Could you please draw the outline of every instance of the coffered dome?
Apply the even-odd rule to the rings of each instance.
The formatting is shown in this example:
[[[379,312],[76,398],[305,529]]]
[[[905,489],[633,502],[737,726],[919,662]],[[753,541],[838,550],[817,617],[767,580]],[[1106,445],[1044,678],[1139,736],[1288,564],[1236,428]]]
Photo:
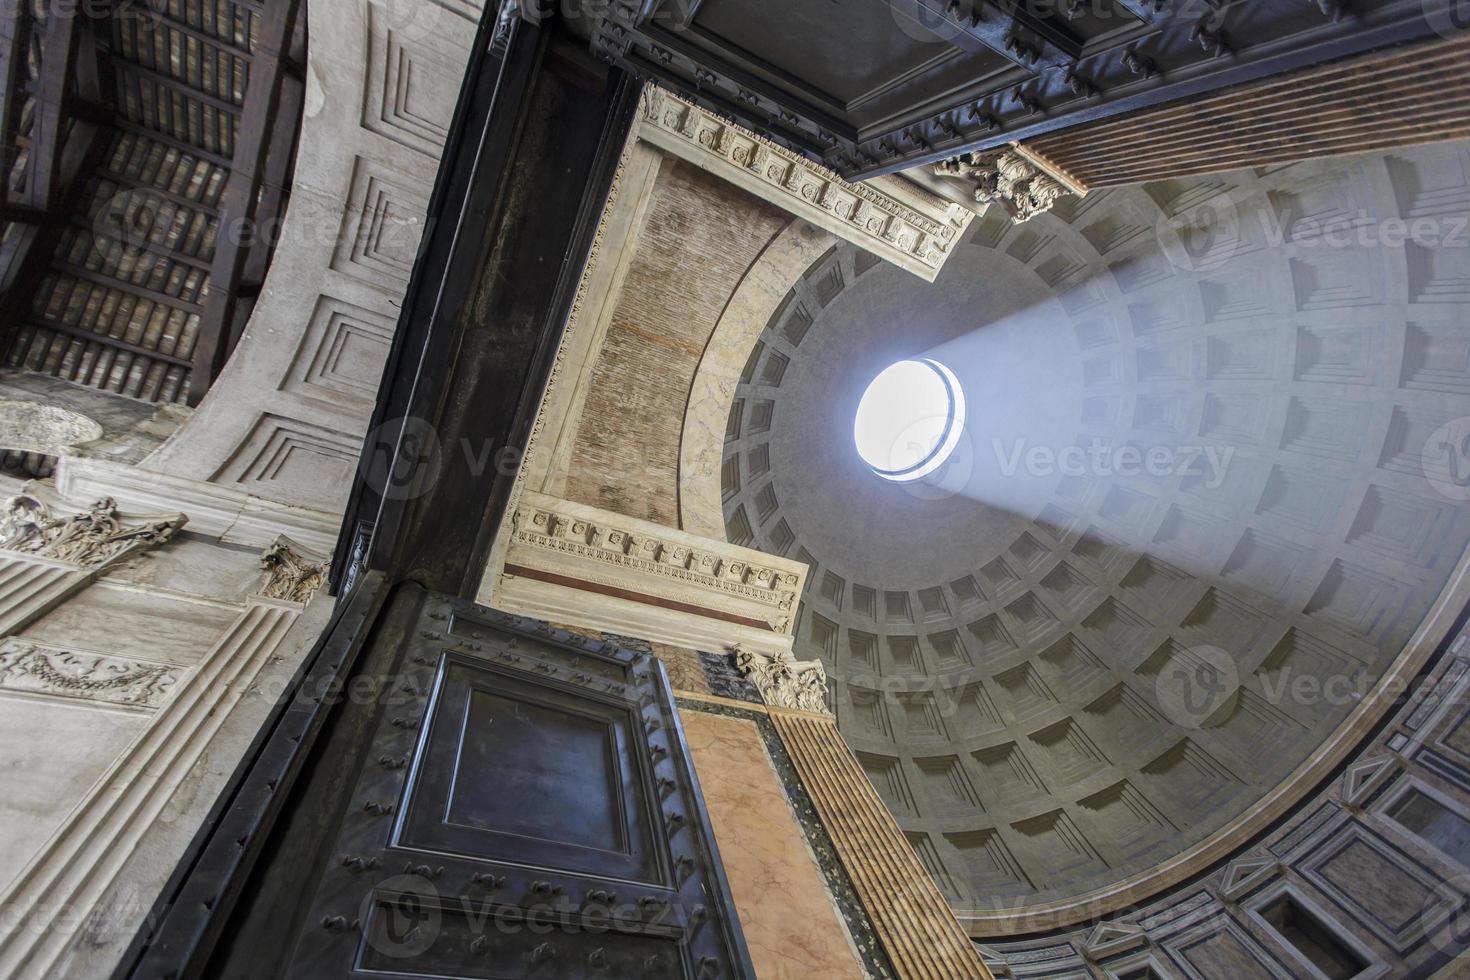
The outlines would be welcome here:
[[[1470,245],[1454,216],[1470,203],[1466,146],[1454,145],[1097,192],[1016,227],[994,214],[978,220],[933,285],[840,244],[813,263],[770,320],[744,371],[727,428],[723,485],[728,539],[809,562],[812,569],[798,627],[797,655],[825,661],[841,729],[933,876],[979,933],[1019,909],[1062,908],[1095,894],[1091,915],[1186,876],[1217,856],[1222,832],[1269,816],[1321,776],[1376,684],[1422,657],[1435,639],[1430,617],[1470,539],[1458,453],[1470,424]],[[851,430],[864,389],[888,364],[932,357],[951,367],[963,388],[968,422],[956,455],[934,475],[909,485],[880,478],[855,450]]]

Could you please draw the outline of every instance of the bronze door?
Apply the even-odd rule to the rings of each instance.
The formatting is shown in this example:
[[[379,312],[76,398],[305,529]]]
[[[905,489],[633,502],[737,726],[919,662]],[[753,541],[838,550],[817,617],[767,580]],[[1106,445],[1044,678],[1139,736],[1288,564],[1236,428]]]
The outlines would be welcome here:
[[[404,586],[365,645],[357,677],[337,692],[343,714],[277,833],[274,846],[208,972],[221,975],[463,977],[497,980],[753,977],[662,666],[655,659]]]

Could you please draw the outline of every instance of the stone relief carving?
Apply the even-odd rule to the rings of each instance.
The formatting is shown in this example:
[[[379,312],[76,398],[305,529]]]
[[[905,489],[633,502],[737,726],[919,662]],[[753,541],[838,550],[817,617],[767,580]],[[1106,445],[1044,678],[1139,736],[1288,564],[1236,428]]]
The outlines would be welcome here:
[[[665,150],[730,179],[796,215],[812,221],[880,257],[932,280],[944,263],[972,216],[970,212],[908,182],[851,183],[803,156],[655,86],[645,90],[641,136]]]
[[[824,668],[820,661],[797,662],[788,655],[769,655],[745,650],[738,644],[731,648],[737,668],[756,685],[767,705],[814,712],[827,712],[827,681]]]
[[[42,694],[135,707],[156,708],[163,702],[184,671],[183,667],[41,647],[31,643],[11,640],[0,653],[0,689]]]
[[[24,495],[17,495],[5,499],[0,505],[0,548],[13,549],[39,531],[41,524],[49,518],[45,505],[35,498]]]
[[[264,577],[257,594],[262,597],[305,604],[325,582],[329,563],[314,561],[298,552],[289,539],[281,538],[271,545],[260,559]]]
[[[23,494],[6,498],[0,505],[0,546],[10,550],[72,563],[88,568],[99,568],[135,548],[150,548],[169,541],[188,520],[184,514],[159,515],[141,524],[123,523],[113,498],[100,498],[87,511],[66,517],[53,517],[43,502],[32,496]]]
[[[1061,196],[1076,192],[1060,175],[1049,172],[1038,162],[1014,148],[980,153],[968,153],[933,165],[935,175],[965,180],[973,184],[975,201],[984,204],[998,203],[1016,223],[1021,223],[1050,209]]]
[[[532,506],[521,506],[512,517],[513,542],[590,559],[613,566],[648,572],[771,607],[766,619],[776,632],[789,633],[800,592],[800,577],[794,573],[699,548],[642,531],[632,531]]]

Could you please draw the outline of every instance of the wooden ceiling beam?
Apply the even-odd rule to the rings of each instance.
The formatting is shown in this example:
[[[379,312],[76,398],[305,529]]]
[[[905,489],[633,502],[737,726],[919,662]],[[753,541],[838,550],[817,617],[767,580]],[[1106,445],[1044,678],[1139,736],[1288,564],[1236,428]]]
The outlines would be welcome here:
[[[196,88],[189,83],[132,62],[118,61],[114,64],[121,73],[133,76],[137,79],[176,93],[186,100],[194,101],[230,115],[239,115],[242,110],[239,104]]]
[[[157,130],[119,116],[110,123],[113,129],[153,141],[182,153],[227,169],[232,166],[232,159],[181,139],[170,133]]]
[[[216,206],[193,199],[187,196],[155,185],[104,166],[98,169],[97,176],[103,180],[133,190],[137,190],[147,195],[152,195],[213,218],[217,217],[219,212]]]
[[[233,40],[217,36],[173,17],[162,6],[154,6],[142,21],[142,25],[139,29],[140,33],[155,34],[165,31],[172,31],[239,58],[248,60],[250,53],[249,47],[236,44]]]
[[[188,368],[192,364],[188,359],[172,354],[162,352],[115,337],[99,333],[80,327],[41,317],[31,317],[25,322],[33,329],[47,331],[85,342],[94,343],[168,364]]]
[[[0,222],[7,223],[16,223],[30,225],[42,225],[65,221],[67,217],[55,211],[49,211],[20,204],[13,204],[0,201]]]
[[[66,102],[75,77],[78,52],[84,32],[85,16],[68,4],[56,4],[47,19],[41,58],[41,74],[35,86],[35,121],[32,125],[31,148],[23,205],[49,211],[56,200],[62,180],[62,161],[66,148]]]
[[[221,229],[250,229],[256,227],[262,187],[266,182],[277,118],[281,115],[283,85],[302,0],[267,0],[251,58],[244,104],[240,117],[231,171],[219,200]],[[217,234],[208,293],[197,336],[187,398],[190,405],[197,405],[222,369],[243,327],[240,289],[250,253],[250,242],[237,234]]]
[[[15,4],[12,16],[0,18],[0,200],[8,199],[9,192],[9,174],[17,146],[17,130],[24,100],[28,41],[32,23],[28,4]]]
[[[203,304],[139,285],[118,277],[65,262],[55,262],[52,267],[53,274],[69,277],[105,289],[125,294],[146,302],[175,308],[183,312],[199,314],[205,310]]]
[[[0,329],[9,334],[25,317],[33,298],[40,286],[59,240],[63,224],[53,223],[47,225],[26,227],[23,235],[16,236],[10,254],[0,256],[0,273],[4,278],[0,283]],[[84,175],[100,164],[105,154],[108,138],[102,129],[93,129],[80,153],[76,173]],[[87,181],[73,178],[67,184],[53,211],[63,215],[79,212],[82,207]],[[0,338],[8,344],[8,336]]]

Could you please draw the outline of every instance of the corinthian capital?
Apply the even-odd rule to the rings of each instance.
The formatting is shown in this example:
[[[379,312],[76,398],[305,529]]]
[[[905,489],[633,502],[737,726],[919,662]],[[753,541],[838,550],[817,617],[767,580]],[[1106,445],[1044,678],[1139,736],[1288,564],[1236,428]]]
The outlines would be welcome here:
[[[824,667],[819,661],[796,662],[787,654],[772,655],[748,651],[737,645],[732,649],[737,669],[755,684],[767,705],[813,712],[827,712],[827,685]]]
[[[327,563],[302,554],[293,542],[281,536],[263,553],[260,560],[263,573],[262,583],[256,593],[261,597],[305,604],[326,581]]]
[[[23,494],[0,500],[0,547],[95,569],[103,566],[126,553],[151,548],[170,540],[188,520],[184,514],[158,515],[141,523],[124,523],[112,498],[98,499],[86,511],[66,517],[54,517],[38,498]]]

